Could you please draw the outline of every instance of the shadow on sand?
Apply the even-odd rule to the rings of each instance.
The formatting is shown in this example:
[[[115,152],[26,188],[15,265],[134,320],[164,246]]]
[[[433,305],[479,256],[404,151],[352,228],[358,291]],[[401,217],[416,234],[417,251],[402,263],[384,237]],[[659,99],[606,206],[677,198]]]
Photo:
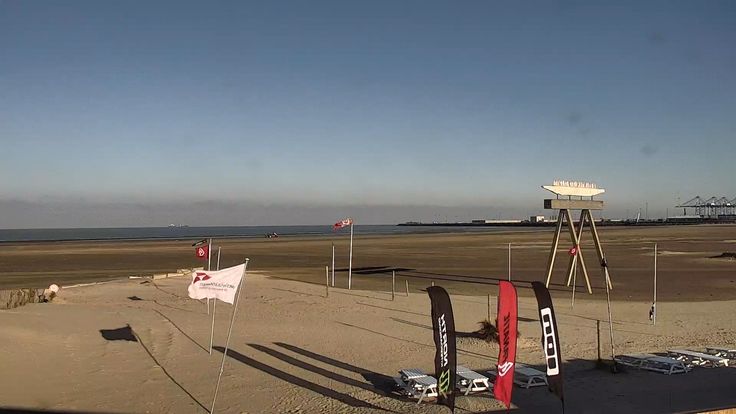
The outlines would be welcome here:
[[[297,386],[304,388],[329,398],[333,399],[350,406],[354,407],[375,409],[378,410],[389,411],[349,395],[341,393],[306,380],[285,372],[253,359],[232,349],[228,349],[227,354],[230,358],[256,369]],[[214,349],[221,353],[225,351],[223,347],[215,345]]]
[[[210,411],[202,404],[188,391],[178,382],[173,378],[163,365],[162,366],[156,358],[146,346],[141,339],[135,332],[129,324],[124,327],[115,329],[101,329],[100,332],[103,338],[109,341],[123,340],[124,341],[138,342],[157,367],[159,367],[162,371],[169,379],[173,383],[177,386],[193,400],[198,405],[203,409],[208,412]]]

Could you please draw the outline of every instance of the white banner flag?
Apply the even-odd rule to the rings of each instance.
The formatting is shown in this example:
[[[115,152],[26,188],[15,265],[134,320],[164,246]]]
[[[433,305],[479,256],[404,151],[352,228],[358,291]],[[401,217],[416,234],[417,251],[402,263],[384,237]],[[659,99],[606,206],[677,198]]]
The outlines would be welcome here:
[[[192,281],[188,288],[189,297],[195,299],[201,299],[210,298],[219,299],[228,303],[233,304],[237,288],[241,282],[245,271],[245,264],[235,266],[217,271],[196,271],[194,272]]]

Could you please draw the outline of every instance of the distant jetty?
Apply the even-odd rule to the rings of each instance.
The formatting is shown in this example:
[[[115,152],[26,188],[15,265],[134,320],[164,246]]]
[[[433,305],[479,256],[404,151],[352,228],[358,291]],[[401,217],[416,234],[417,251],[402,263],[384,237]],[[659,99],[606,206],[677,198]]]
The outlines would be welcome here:
[[[679,225],[702,224],[736,224],[736,216],[705,217],[689,216],[684,216],[680,217],[672,217],[665,219],[629,219],[625,220],[621,219],[603,219],[594,221],[597,226],[656,226]],[[398,226],[412,226],[421,227],[426,226],[449,227],[553,227],[557,224],[555,220],[475,220],[468,222],[431,222],[409,221],[398,224]]]

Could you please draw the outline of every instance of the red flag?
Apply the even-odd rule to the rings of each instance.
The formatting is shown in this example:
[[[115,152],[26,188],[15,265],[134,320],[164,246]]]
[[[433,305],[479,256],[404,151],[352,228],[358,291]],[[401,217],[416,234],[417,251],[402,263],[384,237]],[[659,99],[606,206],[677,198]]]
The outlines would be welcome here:
[[[349,226],[353,224],[353,219],[348,217],[338,222],[333,225],[333,231]]]
[[[195,254],[197,258],[206,260],[208,259],[209,247],[208,245],[203,245],[195,248]]]
[[[570,254],[568,255],[575,256],[577,254],[578,250],[577,246],[573,246],[573,247],[569,249],[568,253]]]
[[[507,281],[500,281],[499,286],[497,330],[499,337],[499,352],[497,368],[497,374],[493,390],[495,398],[505,404],[508,409],[510,407],[513,384],[517,339],[517,318],[518,310],[516,289],[512,283]]]

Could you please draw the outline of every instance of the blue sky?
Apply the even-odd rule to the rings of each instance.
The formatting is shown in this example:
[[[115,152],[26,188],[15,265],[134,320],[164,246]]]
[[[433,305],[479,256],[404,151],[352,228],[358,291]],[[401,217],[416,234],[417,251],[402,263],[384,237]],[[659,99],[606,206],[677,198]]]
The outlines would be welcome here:
[[[373,207],[370,222],[427,219],[433,207],[475,216],[519,216],[540,211],[545,192],[538,187],[556,178],[595,181],[607,189],[609,215],[622,216],[648,204],[652,216],[696,195],[736,197],[734,146],[736,138],[736,2],[424,2],[296,2],[28,2],[0,0],[0,205],[0,227],[160,224],[104,207],[124,202],[157,209],[191,206],[187,214],[170,217],[200,224],[311,224],[323,221],[324,206],[348,213],[354,208]],[[253,212],[215,218],[202,209],[206,202],[242,206]],[[278,205],[282,214],[259,215]],[[312,213],[288,216],[301,206]],[[85,210],[98,219],[85,221]]]

